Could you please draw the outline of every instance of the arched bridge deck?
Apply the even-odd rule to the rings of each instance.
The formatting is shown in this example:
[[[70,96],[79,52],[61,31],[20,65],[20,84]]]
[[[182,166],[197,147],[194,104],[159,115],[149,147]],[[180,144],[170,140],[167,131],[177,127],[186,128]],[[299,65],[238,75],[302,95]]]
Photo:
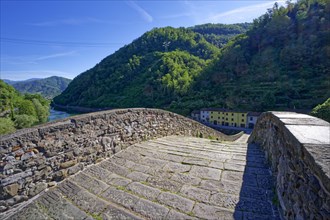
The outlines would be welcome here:
[[[284,112],[266,112],[260,116],[247,144],[248,136],[240,134],[228,136],[189,119],[176,114],[156,109],[118,109],[114,110],[77,116],[32,128],[19,130],[16,133],[0,137],[0,219],[168,219],[278,219],[279,217],[289,219],[330,219],[330,124],[320,119],[306,115]],[[275,207],[280,208],[278,213]]]
[[[279,219],[277,211],[271,172],[265,163],[264,153],[258,146],[246,143],[248,135],[244,135],[234,142],[220,142],[215,140],[182,136],[170,136],[156,139],[132,145],[107,159],[88,167],[41,194],[35,199],[26,204],[12,215],[9,219],[167,219]]]

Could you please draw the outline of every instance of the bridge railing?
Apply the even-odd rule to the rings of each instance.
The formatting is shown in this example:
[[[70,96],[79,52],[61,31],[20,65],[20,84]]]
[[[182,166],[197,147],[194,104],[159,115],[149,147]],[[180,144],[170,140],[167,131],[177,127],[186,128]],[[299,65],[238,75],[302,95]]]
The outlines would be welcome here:
[[[55,185],[57,181],[61,181],[68,176],[76,173],[81,170],[87,165],[97,162],[112,155],[117,152],[133,144],[150,139],[171,135],[180,135],[210,138],[221,140],[232,141],[240,137],[240,135],[228,136],[185,117],[166,111],[155,109],[119,109],[76,116],[31,128],[20,130],[12,134],[0,137],[0,170],[1,174],[0,195],[1,204],[0,210],[5,211],[13,205],[30,198],[36,195],[47,188]]]
[[[261,146],[265,151],[266,156],[270,162],[276,181],[276,189],[279,205],[282,211],[283,217],[287,219],[329,219],[330,213],[330,123],[311,116],[301,114],[285,112],[268,112],[262,114],[259,118],[255,127],[249,139],[249,143],[255,143]]]

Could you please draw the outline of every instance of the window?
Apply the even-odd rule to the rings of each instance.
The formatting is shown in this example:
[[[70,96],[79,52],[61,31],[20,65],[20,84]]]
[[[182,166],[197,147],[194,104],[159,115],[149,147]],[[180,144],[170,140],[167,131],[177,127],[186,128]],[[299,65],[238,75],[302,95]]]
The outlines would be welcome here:
[[[242,119],[242,122],[244,122],[244,119]]]
[[[225,119],[228,120],[228,118]]]
[[[226,118],[222,117],[223,120]]]
[[[213,116],[210,117],[213,118]]]
[[[241,115],[244,117],[244,114]]]
[[[250,121],[253,121],[253,117],[250,117]]]
[[[213,111],[211,111],[211,114],[213,114]]]
[[[228,115],[228,113],[225,114]]]
[[[234,121],[233,117],[231,120],[232,121]]]
[[[220,117],[217,118],[220,119]]]
[[[232,116],[234,116],[234,113],[232,113]]]

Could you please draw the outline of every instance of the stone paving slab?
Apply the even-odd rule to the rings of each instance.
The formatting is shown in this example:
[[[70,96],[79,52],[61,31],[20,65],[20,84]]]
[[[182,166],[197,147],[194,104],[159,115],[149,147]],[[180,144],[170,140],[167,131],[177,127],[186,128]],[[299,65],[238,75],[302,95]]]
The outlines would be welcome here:
[[[270,170],[265,163],[263,152],[256,145],[246,145],[246,135],[235,142],[222,142],[199,138],[176,136],[170,136],[133,145],[109,158],[87,168],[70,177],[36,199],[17,211],[7,219],[97,219],[228,219],[278,219],[277,209],[272,202],[273,198],[273,183]]]

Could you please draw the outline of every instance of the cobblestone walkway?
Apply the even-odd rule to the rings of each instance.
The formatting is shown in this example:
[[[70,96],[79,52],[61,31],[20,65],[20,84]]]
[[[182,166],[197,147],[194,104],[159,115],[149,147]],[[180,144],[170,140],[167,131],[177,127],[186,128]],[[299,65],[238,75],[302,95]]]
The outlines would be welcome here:
[[[272,191],[271,173],[264,163],[264,153],[256,146],[246,144],[247,135],[233,143],[219,142],[206,139],[187,137],[170,136],[134,145],[120,152],[113,157],[94,165],[90,166],[83,171],[69,178],[40,196],[28,205],[15,213],[10,219],[105,219],[278,219],[278,215],[272,201],[276,201]]]

